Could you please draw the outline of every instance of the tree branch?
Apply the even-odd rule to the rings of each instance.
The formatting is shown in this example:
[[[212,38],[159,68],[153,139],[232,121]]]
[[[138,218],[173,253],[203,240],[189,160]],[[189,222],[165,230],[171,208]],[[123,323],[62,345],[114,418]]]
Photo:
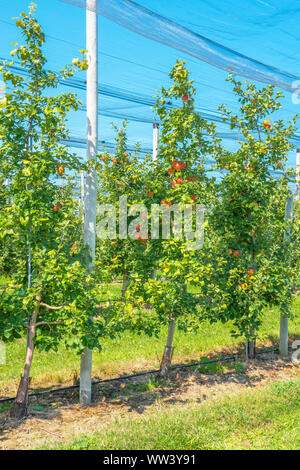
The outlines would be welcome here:
[[[59,321],[50,322],[44,321],[42,321],[37,323],[36,322],[35,327],[37,327],[41,325],[45,325],[50,326],[56,324],[63,324],[63,322]]]
[[[60,306],[51,306],[43,302],[40,302],[40,306],[42,306],[50,310],[59,310],[67,306],[69,304],[65,304]]]

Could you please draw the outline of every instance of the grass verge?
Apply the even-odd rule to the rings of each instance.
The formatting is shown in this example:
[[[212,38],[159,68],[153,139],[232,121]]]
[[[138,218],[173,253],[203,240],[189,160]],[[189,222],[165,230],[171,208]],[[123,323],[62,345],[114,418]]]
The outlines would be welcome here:
[[[163,328],[158,338],[138,335],[134,332],[126,332],[120,337],[113,340],[108,338],[102,341],[102,353],[95,352],[93,356],[93,373],[94,377],[106,378],[115,375],[121,375],[141,370],[157,368],[165,345],[167,330]],[[233,338],[230,333],[231,323],[223,324],[219,322],[212,324],[204,323],[200,332],[187,334],[182,331],[176,331],[174,339],[174,350],[173,363],[182,363],[193,360],[198,360],[201,356],[209,354],[216,354],[236,349],[244,343],[243,338]],[[73,377],[79,375],[79,357],[73,351],[60,347],[57,352],[35,352],[31,373],[32,379],[32,388],[50,387],[57,384],[73,382]],[[0,365],[0,396],[12,395],[16,392],[18,381],[24,365],[26,339],[21,339],[8,344],[6,350],[6,365]],[[277,309],[270,309],[265,312],[262,326],[260,332],[264,346],[269,346],[279,341],[279,328],[280,314]],[[293,312],[297,318],[289,322],[289,332],[290,338],[300,338],[300,296],[293,303]]]
[[[95,449],[118,450],[209,450],[243,449],[294,450],[299,449],[300,443],[299,421],[300,415],[300,381],[289,380],[284,382],[274,382],[263,388],[240,393],[232,397],[228,396],[222,399],[214,399],[206,403],[171,407],[157,407],[134,419],[120,418],[92,434],[81,435],[63,444],[51,443],[43,448],[52,449],[91,450]]]

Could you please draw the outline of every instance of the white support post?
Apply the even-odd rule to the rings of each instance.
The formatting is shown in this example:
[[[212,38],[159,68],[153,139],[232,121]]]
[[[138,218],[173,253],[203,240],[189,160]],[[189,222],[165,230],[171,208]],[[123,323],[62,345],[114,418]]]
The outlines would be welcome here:
[[[80,197],[81,203],[82,221],[84,225],[84,201],[85,183],[85,176],[83,171],[81,171],[80,174]]]
[[[300,150],[298,147],[297,151],[296,160],[296,194],[295,198],[297,202],[298,201],[300,200]]]
[[[97,11],[97,0],[87,0],[86,5],[86,46],[88,58],[87,83],[86,91],[87,121],[87,150],[86,157],[87,161],[94,160],[97,153],[98,139],[98,44]],[[95,170],[92,168],[87,172],[85,180],[84,203],[84,242],[88,245],[92,261],[88,269],[92,269],[95,258],[96,230],[96,213],[97,191],[97,179]],[[92,350],[86,349],[81,356],[80,377],[80,403],[86,405],[91,404],[91,383],[92,361]]]
[[[288,312],[282,311],[280,321],[280,333],[279,352],[282,357],[287,357],[288,355]],[[288,224],[293,216],[293,196],[288,196],[286,200],[285,215],[285,219]],[[284,234],[284,239],[290,239],[291,234],[288,226]]]
[[[159,128],[159,124],[155,122],[154,124],[153,122],[153,153],[152,158],[153,162],[156,162],[157,160],[158,148]],[[156,278],[156,270],[153,270],[151,276],[152,280]]]
[[[158,123],[154,123],[153,126],[153,161],[155,161],[157,160],[158,146],[159,126],[159,124]]]

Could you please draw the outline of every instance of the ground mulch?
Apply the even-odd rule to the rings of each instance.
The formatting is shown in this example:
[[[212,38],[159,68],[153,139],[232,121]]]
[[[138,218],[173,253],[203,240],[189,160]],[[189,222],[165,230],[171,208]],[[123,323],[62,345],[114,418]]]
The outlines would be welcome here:
[[[282,360],[275,353],[261,354],[257,359],[243,363],[242,372],[238,371],[233,363],[224,363],[219,371],[203,371],[198,367],[179,369],[171,371],[167,379],[157,383],[154,375],[138,377],[93,386],[93,402],[91,406],[83,407],[78,403],[78,390],[62,391],[56,393],[30,398],[28,416],[20,421],[14,420],[9,417],[9,409],[4,409],[0,415],[0,449],[4,450],[13,449],[32,449],[43,445],[49,441],[63,442],[81,433],[88,433],[98,431],[110,421],[123,418],[138,419],[143,413],[156,407],[162,407],[183,406],[191,403],[200,404],[207,401],[224,396],[233,395],[251,388],[261,387],[270,382],[294,379],[300,376],[300,367],[292,363],[290,359]]]

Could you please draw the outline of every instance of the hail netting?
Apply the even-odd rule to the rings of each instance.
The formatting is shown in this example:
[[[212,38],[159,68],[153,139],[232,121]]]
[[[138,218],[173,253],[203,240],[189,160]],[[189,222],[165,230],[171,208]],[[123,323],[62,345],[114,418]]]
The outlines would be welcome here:
[[[136,3],[130,0],[98,0],[98,13],[103,16],[137,33],[188,54],[217,67],[232,73],[265,83],[272,84],[288,91],[294,91],[293,82],[300,78],[296,76],[284,71],[255,60],[205,37]],[[69,3],[79,7],[86,8],[86,0],[60,0],[65,3]]]

